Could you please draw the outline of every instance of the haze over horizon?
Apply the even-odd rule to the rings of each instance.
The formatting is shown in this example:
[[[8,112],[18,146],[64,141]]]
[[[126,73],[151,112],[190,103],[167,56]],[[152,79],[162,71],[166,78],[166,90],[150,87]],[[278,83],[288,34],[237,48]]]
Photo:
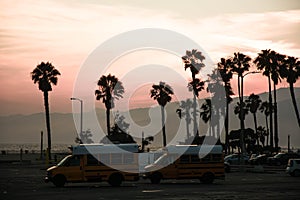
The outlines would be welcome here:
[[[246,1],[239,3],[233,0],[219,1],[199,1],[189,0],[184,3],[169,1],[138,1],[134,0],[126,1],[88,1],[78,0],[70,2],[53,0],[41,1],[1,1],[0,27],[0,78],[1,82],[0,115],[25,114],[44,112],[43,95],[33,83],[30,77],[30,73],[41,61],[50,61],[61,73],[57,85],[50,94],[50,113],[58,112],[65,113],[73,111],[70,99],[72,95],[75,80],[82,64],[91,52],[107,39],[124,32],[142,28],[157,28],[171,30],[187,36],[199,44],[215,64],[223,57],[231,56],[235,52],[242,52],[254,58],[263,49],[271,49],[286,55],[299,57],[300,53],[299,27],[300,21],[300,3],[295,0],[282,1],[276,0],[272,1],[268,0],[262,2],[258,0]],[[175,71],[182,73],[187,80],[190,74],[184,71],[182,62],[180,58],[161,51],[150,51],[146,50],[128,54],[120,57],[113,62],[109,68],[112,74],[123,74],[132,67],[150,64],[159,64],[169,66]],[[245,94],[267,92],[267,79],[255,73],[245,79]],[[130,100],[132,108],[145,107],[157,104],[149,96],[148,89],[142,87],[149,87],[149,83],[136,90]],[[289,86],[284,80],[277,88]],[[231,82],[236,93],[236,79]],[[300,80],[294,86],[300,88]],[[183,56],[186,49],[182,49]],[[125,87],[125,91],[131,89]],[[187,91],[178,91],[182,93]]]

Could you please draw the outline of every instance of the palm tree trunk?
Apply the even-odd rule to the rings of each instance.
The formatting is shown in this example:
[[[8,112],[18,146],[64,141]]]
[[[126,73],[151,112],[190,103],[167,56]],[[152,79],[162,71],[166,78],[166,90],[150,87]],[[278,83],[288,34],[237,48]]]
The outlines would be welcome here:
[[[277,153],[278,151],[278,144],[279,140],[278,133],[278,122],[277,107],[277,102],[276,98],[277,100],[276,93],[276,86],[273,82],[274,90],[274,135],[275,149]]]
[[[225,120],[225,152],[226,154],[230,152],[229,141],[229,106],[230,100],[229,102],[230,97],[229,92],[230,94],[230,81],[226,83],[225,82],[226,89],[225,87],[226,91],[226,109],[225,113],[226,111]]]
[[[48,98],[48,91],[44,91],[44,102],[46,118],[46,126],[47,130],[48,146],[48,159],[51,160],[51,136],[50,119],[49,103]]]
[[[193,129],[194,133],[194,138],[197,134],[198,136],[198,130],[197,115],[197,105],[196,98],[196,94],[194,94],[193,100],[193,104],[194,110],[193,115],[194,127],[194,131]]]
[[[165,123],[165,117],[164,108],[165,107],[161,106],[162,121],[162,127],[163,141],[163,145],[165,148],[166,144],[166,138]]]
[[[245,118],[243,102],[243,76],[241,76],[239,77],[240,81],[238,83],[240,84],[238,84],[241,91],[239,92],[240,94],[240,107],[241,105],[240,109],[241,115],[240,124],[241,132],[240,137],[241,151],[243,155],[245,152],[245,148],[244,133],[245,129],[244,118]],[[244,160],[242,158],[242,164],[244,164]]]
[[[270,145],[269,144],[269,132],[268,119],[267,115],[265,116],[266,124],[267,137],[266,146]]]
[[[259,146],[259,138],[257,132],[257,122],[256,113],[253,113],[254,124],[255,126],[255,131],[257,139],[257,146]]]
[[[226,105],[226,109],[225,124],[225,154],[230,151],[229,146],[229,135],[228,137],[229,133],[229,104],[227,100]]]
[[[110,135],[110,109],[106,109],[106,115],[107,129],[107,135]]]
[[[188,107],[187,105],[186,107],[186,112],[185,110],[186,114],[186,124],[187,138],[188,142],[190,137],[190,133],[189,126],[190,116],[188,112],[189,112]]]
[[[297,119],[298,125],[300,128],[300,118],[298,109],[296,100],[294,90],[293,83],[288,84],[290,85],[290,93],[292,100],[295,112]]]
[[[269,75],[268,77],[268,82],[269,86],[268,84],[269,90],[269,100],[270,116],[269,120],[270,124],[270,145],[273,149],[274,146],[273,141],[273,109],[272,96],[271,83],[271,79]]]

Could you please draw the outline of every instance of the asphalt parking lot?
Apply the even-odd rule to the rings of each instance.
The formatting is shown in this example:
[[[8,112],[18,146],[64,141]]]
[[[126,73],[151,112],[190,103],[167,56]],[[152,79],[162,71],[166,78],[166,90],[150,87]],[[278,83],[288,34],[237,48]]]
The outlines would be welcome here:
[[[217,180],[211,185],[202,184],[199,180],[164,180],[158,185],[151,184],[149,180],[141,180],[137,182],[125,182],[119,187],[111,187],[107,182],[97,183],[69,183],[63,188],[57,188],[51,183],[44,183],[43,178],[46,171],[42,166],[24,165],[1,164],[0,169],[0,199],[4,200],[7,199],[44,199],[48,200],[57,199],[69,200],[74,199],[166,199],[187,199],[191,200],[196,199],[299,199],[300,191],[300,178],[292,177],[286,174],[282,170],[277,172],[269,173],[237,172],[227,173],[225,180]]]

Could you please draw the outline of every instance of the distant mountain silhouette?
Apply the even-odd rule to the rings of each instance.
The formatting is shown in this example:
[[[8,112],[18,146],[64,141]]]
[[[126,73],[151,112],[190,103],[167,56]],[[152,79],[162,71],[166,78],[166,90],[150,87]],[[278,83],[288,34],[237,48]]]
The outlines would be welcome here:
[[[0,116],[0,127],[1,131],[0,138],[1,143],[40,143],[40,131],[44,130],[44,140],[46,144],[45,118],[44,113],[35,113],[37,114],[25,115]],[[300,147],[300,129],[297,125],[297,123],[292,102],[290,97],[289,88],[281,88],[277,90],[279,125],[279,146],[287,146],[287,141],[288,133],[291,137],[291,147]],[[62,144],[74,144],[75,138],[77,136],[72,113],[53,113],[51,114],[52,137],[53,144],[57,143]],[[180,107],[178,102],[174,102],[166,105],[167,119],[167,141],[172,140],[178,129],[180,122],[180,120],[175,110]],[[130,110],[130,114],[135,123],[141,126],[144,126],[150,123],[149,108],[140,108],[136,109]],[[233,101],[230,105],[230,119],[229,130],[239,129],[239,121],[237,116],[233,112],[233,107],[237,101],[235,97]],[[101,109],[97,109],[98,121],[105,131],[105,110]],[[154,136],[153,146],[162,146],[162,136],[160,132]],[[252,115],[246,115],[245,126],[247,128],[254,128]],[[264,115],[259,112],[257,114],[258,126],[265,126],[265,120]],[[204,122],[200,121],[200,134],[206,133],[207,126]],[[295,92],[297,99],[298,106],[300,107],[300,88],[295,88]],[[259,94],[259,95],[263,101],[267,99],[268,92]],[[185,131],[180,134],[181,138],[185,139],[186,135]],[[141,144],[141,139],[134,137],[134,140]],[[220,140],[224,142],[224,129]],[[145,131],[145,137],[150,136],[151,135]],[[203,102],[202,98],[199,102],[200,106]],[[141,132],[133,135],[139,135],[141,138]],[[156,116],[160,120],[161,115]],[[85,125],[87,130],[89,125]],[[102,140],[100,138],[94,142]]]

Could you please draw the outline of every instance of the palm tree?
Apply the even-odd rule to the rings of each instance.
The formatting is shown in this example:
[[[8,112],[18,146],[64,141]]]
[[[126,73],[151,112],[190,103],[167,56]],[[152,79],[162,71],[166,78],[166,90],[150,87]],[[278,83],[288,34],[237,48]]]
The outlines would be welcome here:
[[[230,59],[221,58],[221,62],[218,63],[218,70],[223,80],[224,84],[225,91],[226,95],[226,99],[225,124],[225,153],[229,152],[230,149],[229,144],[229,105],[232,101],[232,100],[231,96],[234,95],[230,82],[231,78],[232,80],[232,74],[233,76],[231,69],[232,63],[232,59],[228,58]]]
[[[271,79],[271,63],[272,65],[271,56],[271,50],[269,49],[267,50],[262,50],[260,54],[259,52],[258,55],[255,59],[254,62],[257,66],[258,71],[259,70],[263,70],[263,75],[266,76],[267,76],[268,80],[269,100],[269,108],[271,108],[273,107],[272,98]],[[270,124],[270,145],[273,149],[274,146],[273,141],[273,115],[271,111],[269,120]]]
[[[253,92],[248,98],[245,102],[246,102],[246,106],[247,106],[249,110],[253,115],[254,122],[256,135],[258,135],[257,122],[256,113],[262,101],[261,100],[259,96],[254,94]],[[257,136],[257,145],[259,145],[259,141]]]
[[[45,62],[41,62],[31,73],[31,77],[34,83],[34,84],[38,83],[39,88],[43,93],[44,98],[44,102],[46,118],[47,135],[48,139],[48,158],[50,161],[51,157],[51,135],[50,120],[50,116],[48,96],[48,92],[52,91],[52,84],[56,86],[58,79],[57,75],[61,75],[59,71],[49,62],[43,63]]]
[[[277,86],[280,81],[281,83],[281,74],[285,65],[284,61],[285,61],[286,56],[278,53],[274,51],[271,51],[271,78],[273,82],[274,103],[274,135],[275,149],[277,153],[278,151],[278,145],[279,141],[278,132],[278,123],[277,104],[277,99],[276,84]]]
[[[171,95],[174,95],[173,90],[169,85],[164,82],[159,82],[159,84],[157,85],[153,84],[152,87],[151,91],[150,89],[150,97],[157,101],[160,106],[161,106],[162,122],[163,144],[163,146],[166,146],[166,140],[165,121],[165,110],[164,110],[167,103],[171,101],[172,99]]]
[[[282,71],[282,77],[286,78],[286,81],[289,83],[290,93],[292,100],[299,127],[300,127],[300,117],[298,109],[294,91],[294,85],[299,77],[300,77],[300,62],[297,58],[289,56],[288,57],[285,61],[285,66]]]
[[[266,127],[259,126],[257,129],[257,136],[262,144],[263,148],[265,145],[265,139],[266,135],[268,138],[268,134],[265,128]]]
[[[192,81],[190,81],[189,85],[191,86],[189,91],[193,91],[194,96],[193,97],[193,105],[194,109],[193,113],[194,129],[194,136],[198,135],[197,114],[197,106],[196,97],[198,97],[201,90],[201,87],[196,87],[202,84],[204,85],[204,82],[203,82],[199,79],[196,78],[196,76],[205,65],[203,62],[205,59],[201,52],[195,49],[191,50],[193,51],[186,50],[186,55],[182,57],[183,62],[185,66],[184,65],[185,70],[190,69],[192,76]]]
[[[99,87],[99,89],[95,91],[96,99],[97,100],[98,100],[102,99],[102,103],[104,103],[106,108],[106,114],[107,130],[107,134],[110,135],[110,110],[115,107],[114,106],[114,102],[115,98],[117,100],[123,97],[122,95],[124,92],[124,88],[122,84],[123,83],[118,80],[118,78],[113,75],[110,74],[106,76],[105,75],[101,76],[97,84]]]
[[[243,84],[244,72],[248,71],[250,67],[250,63],[251,59],[250,57],[238,52],[239,53],[234,53],[233,63],[232,67],[232,71],[233,73],[237,73],[238,77],[238,93],[240,102],[239,104],[240,106],[244,106],[243,95]],[[242,153],[246,152],[245,151],[244,140],[244,133],[245,127],[244,123],[245,113],[242,113],[246,110],[241,107],[239,110],[241,113],[239,114],[241,133],[241,143]]]
[[[189,141],[190,137],[189,125],[191,122],[190,110],[193,104],[191,100],[189,99],[185,100],[187,101],[181,101],[180,106],[180,108],[176,110],[176,112],[179,116],[180,120],[183,117],[185,117],[186,123],[187,141]]]
[[[263,114],[264,112],[265,118],[267,137],[267,144],[266,142],[267,146],[269,142],[269,131],[268,120],[268,116],[271,114],[272,110],[270,106],[269,102],[265,101],[263,102],[262,102],[260,107],[259,109]]]
[[[213,130],[215,134],[215,128],[213,127],[216,127],[216,132],[215,137],[219,139],[220,137],[220,124],[221,116],[224,116],[226,111],[225,109],[225,105],[222,103],[226,102],[226,95],[224,89],[224,84],[222,76],[221,77],[219,71],[216,67],[212,72],[213,73],[206,75],[208,76],[207,83],[207,92],[210,92],[211,96],[211,101],[213,102],[213,106],[211,102],[211,118],[210,123]]]
[[[245,120],[245,116],[249,113],[249,110],[244,102],[243,101],[242,106],[238,101],[237,103],[234,107],[234,114],[238,115],[238,118],[241,120]],[[243,111],[240,110],[243,109]]]
[[[200,109],[203,111],[201,113],[200,111],[200,116],[202,120],[206,123],[211,120],[212,110],[212,106],[211,99],[205,99],[205,101],[202,105]],[[213,136],[215,136],[214,129],[210,123],[209,130],[210,136],[212,136],[211,131],[212,129],[213,131]]]

